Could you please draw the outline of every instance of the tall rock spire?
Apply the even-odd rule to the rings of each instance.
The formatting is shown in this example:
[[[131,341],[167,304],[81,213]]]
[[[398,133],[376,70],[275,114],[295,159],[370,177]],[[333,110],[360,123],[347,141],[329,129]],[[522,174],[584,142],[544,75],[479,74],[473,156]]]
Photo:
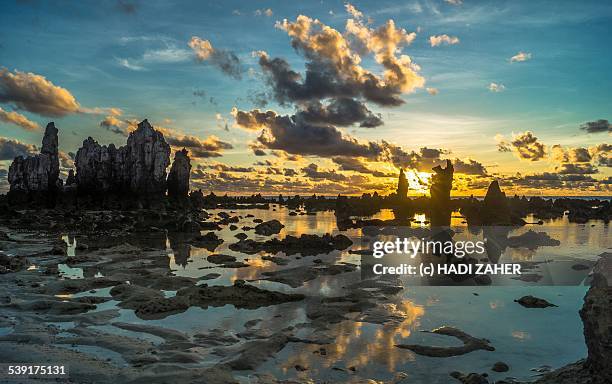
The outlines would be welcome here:
[[[443,168],[439,165],[433,168],[434,173],[430,189],[431,202],[430,213],[431,222],[432,226],[449,226],[451,217],[450,197],[450,193],[452,189],[453,178],[454,172],[454,168],[450,160],[446,160],[446,168]]]
[[[189,185],[191,165],[187,150],[183,148],[181,151],[177,151],[169,173],[167,181],[168,191],[168,197],[175,200],[181,200],[187,198],[189,190]]]
[[[57,189],[59,177],[58,133],[58,130],[52,121],[46,127],[42,143],[41,153],[33,156],[29,156],[25,158],[21,156],[16,157],[9,168],[8,178],[11,192],[19,192],[24,193],[53,191]]]
[[[405,199],[407,198],[408,186],[408,182],[406,177],[402,168],[400,168],[400,174],[399,174],[397,190],[397,195],[399,199]]]

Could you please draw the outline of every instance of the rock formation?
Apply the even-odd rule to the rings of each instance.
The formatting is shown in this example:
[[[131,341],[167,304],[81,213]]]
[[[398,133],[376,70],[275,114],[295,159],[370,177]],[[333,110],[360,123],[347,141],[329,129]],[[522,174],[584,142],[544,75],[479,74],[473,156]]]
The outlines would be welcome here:
[[[594,383],[608,383],[612,382],[612,343],[612,255],[606,255],[599,260],[593,271],[593,280],[591,286],[584,299],[584,303],[583,307],[580,311],[580,316],[583,322],[585,340],[588,350],[588,355],[586,360],[585,367],[600,381],[594,381]]]
[[[406,200],[407,196],[408,188],[408,182],[403,170],[403,169],[400,168],[400,172],[398,181],[397,192],[397,196],[399,200]]]
[[[59,188],[59,173],[58,138],[58,131],[53,122],[50,122],[46,128],[42,142],[42,146],[40,154],[26,157],[19,156],[15,158],[9,168],[8,179],[10,186],[10,192],[13,197],[20,197],[24,198],[29,195],[37,193],[45,193],[50,196]]]
[[[539,379],[534,384],[606,384],[612,382],[612,340],[612,253],[604,253],[594,267],[591,286],[584,298],[584,304],[579,313],[583,323],[585,341],[588,351],[587,358],[560,368],[544,375]]]
[[[454,168],[450,160],[446,160],[446,167],[444,169],[439,166],[434,167],[433,170],[435,173],[432,178],[432,183],[430,189],[431,201],[430,214],[432,226],[449,226],[451,217],[450,194],[452,188]]]
[[[485,225],[511,225],[512,221],[507,198],[504,192],[501,191],[498,181],[494,180],[489,186],[483,202],[482,216],[482,220]]]
[[[76,180],[80,194],[98,194],[102,192],[127,193],[133,196],[152,198],[161,198],[166,192],[166,169],[169,164],[170,147],[166,142],[162,134],[154,129],[146,119],[138,124],[138,128],[129,135],[126,146],[117,148],[112,144],[103,147],[90,137],[83,142],[83,146],[78,150],[75,158],[76,172]]]
[[[182,151],[177,151],[167,179],[168,197],[174,200],[183,200],[187,198],[189,191],[189,185],[191,165],[187,149],[180,150]]]

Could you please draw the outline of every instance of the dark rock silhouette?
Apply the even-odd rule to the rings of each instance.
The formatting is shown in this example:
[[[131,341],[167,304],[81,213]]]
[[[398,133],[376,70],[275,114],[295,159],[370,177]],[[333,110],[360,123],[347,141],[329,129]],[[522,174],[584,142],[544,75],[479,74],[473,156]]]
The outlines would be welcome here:
[[[407,196],[408,188],[408,182],[403,170],[403,169],[400,168],[400,172],[398,180],[397,192],[397,196],[399,200],[406,200]]]
[[[483,201],[471,198],[461,206],[461,213],[466,217],[469,224],[479,226],[505,226],[522,225],[526,224],[522,217],[530,210],[528,206],[531,202],[516,197],[509,199],[501,189],[497,180],[495,180],[488,186],[487,192]],[[536,203],[538,198],[532,198]]]
[[[451,207],[450,194],[452,187],[454,168],[450,160],[446,160],[446,168],[442,169],[440,165],[433,168],[434,174],[432,178],[432,183],[430,189],[431,200],[430,205],[431,226],[449,226],[451,217]]]
[[[164,139],[163,134],[155,130],[146,119],[138,124],[138,128],[129,135],[126,146],[116,148],[112,143],[108,146],[101,146],[90,137],[83,142],[83,146],[78,150],[75,158],[76,170],[76,177],[79,193],[84,194],[107,192],[128,193],[132,195],[149,198],[161,198],[166,192],[166,169],[169,164],[170,147]]]
[[[61,182],[59,176],[58,135],[58,131],[53,122],[50,122],[46,127],[42,142],[42,146],[40,154],[26,157],[19,156],[15,158],[9,168],[8,179],[10,186],[10,196],[12,200],[21,201],[28,201],[33,195],[44,194],[44,197],[51,197],[57,190]]]
[[[181,151],[177,151],[167,179],[168,198],[180,201],[184,200],[188,197],[191,166],[190,158],[189,158],[187,149],[182,149]]]
[[[489,186],[484,200],[482,216],[483,222],[487,225],[511,225],[511,217],[508,202],[505,193],[501,191],[498,181],[494,180]]]

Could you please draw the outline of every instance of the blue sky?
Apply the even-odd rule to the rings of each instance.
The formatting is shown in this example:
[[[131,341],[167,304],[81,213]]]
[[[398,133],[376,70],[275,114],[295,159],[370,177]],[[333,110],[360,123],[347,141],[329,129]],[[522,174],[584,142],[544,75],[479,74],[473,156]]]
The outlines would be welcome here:
[[[350,3],[365,15],[373,29],[392,18],[397,26],[417,33],[416,39],[402,50],[420,67],[419,74],[426,79],[425,87],[401,95],[405,103],[398,107],[368,106],[383,117],[384,125],[373,129],[346,127],[342,131],[360,140],[386,140],[411,151],[424,147],[443,148],[455,157],[476,159],[492,171],[510,174],[518,169],[532,173],[553,172],[557,164],[552,160],[527,161],[497,148],[500,134],[511,141],[513,135],[530,130],[545,146],[588,147],[608,142],[609,133],[588,134],[578,128],[585,122],[611,118],[612,54],[609,48],[612,25],[612,3],[600,1],[464,1],[457,5],[444,1],[357,1]],[[205,138],[213,135],[234,146],[217,159],[202,159],[202,163],[220,162],[245,166],[262,159],[253,157],[247,144],[257,138],[258,133],[236,127],[230,112],[234,106],[243,111],[258,108],[252,97],[268,87],[252,51],[264,50],[272,57],[283,57],[296,71],[304,71],[305,58],[293,49],[288,34],[274,25],[285,18],[293,22],[300,13],[343,32],[349,16],[342,1],[76,1],[30,1],[4,2],[0,16],[0,66],[10,71],[32,72],[69,91],[84,109],[121,108],[122,118],[145,119],[181,133]],[[61,149],[75,152],[83,139],[90,135],[102,143],[122,143],[125,138],[99,126],[106,113],[77,113],[51,118],[18,108],[9,101],[0,104],[7,111],[15,110],[41,126],[54,119],[61,132]],[[215,48],[235,53],[244,72],[241,81],[226,75],[208,61],[198,62],[188,43],[193,35],[209,40]],[[39,144],[41,134],[0,120],[2,136],[26,143]],[[428,37],[445,34],[460,39],[457,44],[432,47]],[[265,108],[291,114],[295,107],[269,99]],[[377,72],[376,64],[372,57],[363,57],[362,66]],[[531,55],[529,60],[516,63],[509,60],[520,52]],[[327,158],[309,158],[324,168],[333,167]],[[599,167],[598,179],[610,176],[609,167]],[[432,96],[425,88],[436,88],[437,94]],[[489,90],[494,82],[499,92]]]

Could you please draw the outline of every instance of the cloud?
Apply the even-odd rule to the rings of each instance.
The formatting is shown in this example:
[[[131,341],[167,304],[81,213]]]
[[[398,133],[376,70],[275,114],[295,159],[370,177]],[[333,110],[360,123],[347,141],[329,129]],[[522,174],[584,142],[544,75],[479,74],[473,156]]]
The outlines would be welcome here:
[[[463,4],[463,0],[444,0],[446,3],[457,6]]]
[[[600,119],[596,121],[587,122],[581,125],[580,128],[588,133],[598,133],[605,132],[612,133],[612,124],[610,124],[608,120]]]
[[[502,135],[496,135],[498,151],[503,152],[508,152],[513,151],[517,156],[520,159],[532,161],[539,161],[546,157],[546,146],[540,142],[538,140],[530,130],[513,136],[512,141],[508,142],[504,139]]]
[[[359,19],[363,18],[363,13],[351,4],[347,2],[346,4],[345,2],[345,8],[347,12],[348,13],[353,17],[357,19]]]
[[[34,145],[23,143],[22,142],[4,137],[0,137],[0,160],[13,160],[16,156],[21,156],[26,157],[38,153],[38,148]]]
[[[593,174],[598,173],[598,171],[592,164],[588,163],[565,163],[556,168],[556,170],[559,174],[578,174],[576,175]]]
[[[66,153],[66,152],[59,150],[58,155],[60,163],[60,167],[64,169],[64,170],[68,170],[74,168],[75,164],[74,165],[74,160],[70,153]]]
[[[439,94],[439,90],[436,88],[426,88],[426,91],[431,95],[437,95]]]
[[[251,167],[232,166],[221,163],[215,163],[217,164],[202,165],[198,165],[199,170],[200,169],[213,169],[222,172],[229,172],[246,173],[255,172],[255,168]]]
[[[599,144],[601,145],[594,146],[589,148],[589,153],[591,156],[593,161],[599,166],[612,167],[612,144]]]
[[[280,150],[290,153],[302,155],[315,155],[324,157],[343,156],[357,156],[375,158],[382,154],[383,149],[379,144],[371,142],[360,142],[354,138],[344,134],[331,124],[311,124],[299,115],[290,116],[286,115],[278,115],[273,111],[262,112],[256,109],[251,111],[244,111],[234,110],[233,114],[238,126],[248,130],[263,130],[257,141],[267,148]]]
[[[230,77],[237,79],[241,79],[243,70],[239,59],[233,52],[214,48],[209,40],[204,40],[197,36],[193,36],[188,44],[192,49],[196,55],[197,60],[201,62],[208,61]]]
[[[590,163],[595,166],[601,166],[608,167],[612,166],[612,145],[608,144],[601,144],[587,148],[582,147],[564,148],[559,145],[555,145],[551,148],[553,159],[557,162],[563,164],[577,164],[583,166],[584,169],[588,163]],[[569,165],[567,169],[573,169]]]
[[[348,171],[352,171],[365,174],[369,174],[375,177],[394,177],[398,175],[383,172],[371,169],[367,166],[365,162],[358,158],[352,157],[335,157],[331,160],[340,166],[340,170]]]
[[[128,69],[136,71],[140,71],[145,70],[144,66],[135,63],[125,58],[116,58],[117,63],[121,66]]]
[[[271,154],[285,161],[298,162],[302,161],[303,159],[300,155],[294,154],[290,154],[284,151],[277,150],[273,150]]]
[[[449,45],[454,45],[459,43],[460,41],[458,37],[454,36],[450,36],[446,34],[441,34],[443,35],[433,35],[429,37],[429,41],[432,48],[433,47],[439,46],[444,44]]]
[[[383,124],[381,115],[372,113],[364,104],[354,99],[348,98],[339,98],[331,101],[328,105],[324,106],[318,101],[309,103],[305,109],[298,112],[301,118],[310,123],[327,123],[342,126],[349,126],[358,122],[360,127],[372,128],[377,127]]]
[[[0,121],[1,121],[19,126],[28,131],[34,131],[42,129],[37,123],[31,121],[25,116],[16,112],[12,111],[6,111],[0,107]]]
[[[80,105],[69,91],[61,87],[55,85],[44,77],[36,74],[17,71],[11,72],[4,68],[0,69],[0,102],[10,104],[17,108],[41,115],[52,117],[60,117],[81,111]]]
[[[392,19],[375,31],[364,25],[358,20],[348,19],[346,29],[347,36],[321,22],[300,14],[294,23],[286,19],[276,24],[277,28],[285,31],[292,39],[292,46],[307,59],[305,75],[295,72],[283,58],[269,58],[265,52],[258,52],[260,66],[279,103],[296,102],[336,97],[358,97],[382,105],[392,106],[402,104],[401,94],[411,92],[423,86],[425,81],[418,73],[419,67],[412,62],[410,57],[406,55],[397,56],[403,47],[412,41],[414,35],[408,34],[405,30],[396,28]],[[365,52],[374,54],[374,60],[384,68],[382,78],[360,66],[362,55],[352,49],[348,37],[360,42]]]
[[[185,135],[181,136],[169,135],[165,135],[165,138],[168,144],[177,148],[185,148],[189,150],[191,156],[197,158],[205,158],[218,157],[222,156],[222,152],[227,149],[231,149],[234,147],[229,143],[225,142],[214,136],[210,136],[203,140],[195,136]]]
[[[505,86],[503,84],[499,83],[500,84],[492,82],[491,82],[488,87],[488,88],[491,92],[495,92],[495,93],[504,91],[505,90]]]
[[[458,158],[456,158],[452,161],[456,173],[462,173],[467,175],[471,175],[488,176],[488,173],[484,165],[477,161],[472,159],[466,159],[465,161]]]
[[[532,57],[532,55],[533,54],[520,51],[515,55],[510,58],[510,62],[512,63],[517,62],[524,62],[530,60]]]
[[[347,177],[344,175],[339,173],[334,170],[320,170],[317,164],[312,163],[307,166],[301,169],[304,175],[312,179],[324,179],[332,181],[346,181]]]
[[[272,17],[273,15],[273,10],[270,8],[266,8],[268,9],[258,9],[254,11],[254,15],[257,16],[261,16]]]
[[[260,143],[256,142],[252,142],[248,144],[248,147],[252,150],[254,155],[257,156],[267,156],[267,152],[264,151],[265,147],[263,147]]]

